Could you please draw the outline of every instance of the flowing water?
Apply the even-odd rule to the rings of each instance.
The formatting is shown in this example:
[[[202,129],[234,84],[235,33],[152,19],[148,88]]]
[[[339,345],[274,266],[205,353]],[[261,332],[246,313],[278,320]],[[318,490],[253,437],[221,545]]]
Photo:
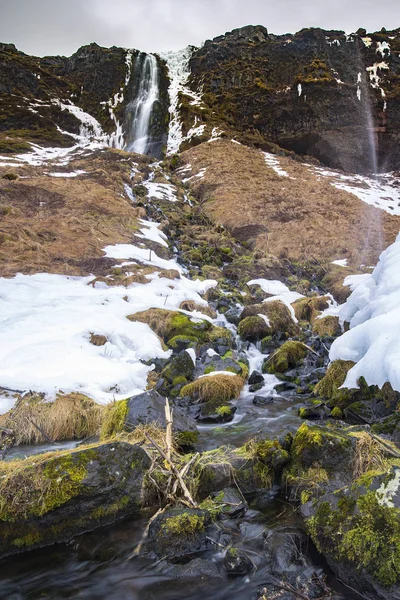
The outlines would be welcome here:
[[[129,132],[127,150],[142,154],[148,154],[151,146],[151,120],[154,104],[159,98],[159,69],[156,57],[151,54],[141,55],[137,59],[138,76],[140,81],[137,96],[129,109],[132,114],[132,118],[131,131]]]

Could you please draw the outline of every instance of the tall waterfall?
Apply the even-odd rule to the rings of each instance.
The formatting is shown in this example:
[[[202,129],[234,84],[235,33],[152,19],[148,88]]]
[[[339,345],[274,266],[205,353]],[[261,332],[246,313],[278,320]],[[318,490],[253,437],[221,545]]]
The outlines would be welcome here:
[[[151,115],[154,104],[159,98],[159,69],[156,57],[151,54],[146,54],[144,60],[141,54],[137,60],[140,61],[140,65],[138,75],[140,81],[137,96],[133,103],[132,110],[133,115],[132,122],[132,128],[129,137],[132,141],[128,146],[127,150],[142,154],[146,154],[149,150],[150,144]]]

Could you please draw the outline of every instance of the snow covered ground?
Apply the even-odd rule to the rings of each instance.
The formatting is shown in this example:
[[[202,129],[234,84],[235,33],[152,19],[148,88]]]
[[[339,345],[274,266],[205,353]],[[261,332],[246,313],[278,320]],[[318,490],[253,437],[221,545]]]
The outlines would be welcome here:
[[[388,173],[372,176],[366,176],[353,174],[349,175],[333,170],[310,166],[311,170],[319,177],[325,177],[329,179],[331,184],[335,187],[353,194],[365,203],[385,211],[392,215],[400,215],[400,191],[399,178],[394,176],[392,173]]]
[[[395,242],[382,253],[378,263],[372,274],[359,276],[357,280],[353,276],[351,283],[353,292],[339,312],[339,317],[342,322],[346,321],[350,322],[350,330],[337,339],[331,347],[330,356],[332,361],[337,359],[350,360],[357,363],[348,373],[344,386],[351,388],[357,387],[357,379],[363,375],[369,385],[376,385],[380,386],[389,381],[395,390],[400,391],[400,233]]]
[[[170,309],[176,309],[183,300],[191,299],[200,304],[207,304],[200,296],[217,283],[213,281],[192,281],[183,277],[171,280],[155,273],[149,276],[149,284],[133,284],[127,288],[122,286],[110,287],[103,283],[90,284],[94,277],[70,277],[50,274],[18,275],[12,279],[0,279],[0,384],[11,389],[40,391],[52,398],[60,389],[64,392],[79,391],[102,403],[140,393],[146,388],[147,373],[152,369],[139,361],[160,357],[168,357],[171,352],[163,350],[159,339],[146,324],[131,322],[125,318],[129,315],[152,307]],[[90,344],[91,333],[107,336],[107,343],[100,347]],[[10,407],[10,398],[0,397],[0,414]]]

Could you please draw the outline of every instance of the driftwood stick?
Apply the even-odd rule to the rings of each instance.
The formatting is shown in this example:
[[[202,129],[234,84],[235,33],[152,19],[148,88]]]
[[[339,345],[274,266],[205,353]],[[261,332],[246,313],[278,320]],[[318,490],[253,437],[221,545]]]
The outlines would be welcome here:
[[[54,443],[54,440],[50,439],[48,435],[32,420],[34,419],[29,419],[30,423],[42,434],[49,443]]]
[[[144,532],[141,539],[139,543],[133,552],[128,556],[126,560],[130,560],[135,557],[138,556],[142,548],[144,543],[148,536],[149,530],[150,527],[153,521],[169,507],[163,507],[165,508],[160,508],[150,519],[148,522]]]
[[[199,453],[196,453],[191,459],[182,469],[180,472],[180,475],[182,479],[185,477],[189,470],[191,466],[199,456]],[[176,479],[173,487],[172,494],[176,494],[177,487],[178,483],[178,479]]]
[[[159,453],[169,465],[172,472],[179,482],[185,497],[193,508],[197,508],[197,504],[193,499],[188,489],[179,472],[171,460],[167,456],[165,453],[146,431],[146,436]]]
[[[170,409],[168,398],[166,398],[165,410],[166,426],[166,453],[168,462],[171,462],[171,458],[173,439],[172,427],[173,425],[173,410]]]

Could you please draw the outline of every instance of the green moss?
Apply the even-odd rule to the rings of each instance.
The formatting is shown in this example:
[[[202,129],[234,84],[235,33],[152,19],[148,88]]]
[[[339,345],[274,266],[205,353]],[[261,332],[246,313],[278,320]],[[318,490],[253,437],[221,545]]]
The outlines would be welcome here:
[[[343,414],[341,409],[337,406],[335,407],[334,407],[331,413],[332,418],[338,419],[342,419],[343,418]]]
[[[329,316],[314,320],[313,327],[313,333],[321,337],[334,337],[341,334],[341,330],[338,317],[334,316]]]
[[[166,519],[162,526],[162,528],[166,533],[178,535],[194,536],[196,533],[203,532],[205,528],[205,523],[204,516],[187,512],[186,512]]]
[[[222,417],[230,417],[232,414],[232,409],[231,407],[227,405],[223,405],[223,406],[218,407],[216,411],[217,414]]]
[[[272,374],[277,373],[282,373],[299,365],[300,361],[304,359],[308,353],[308,349],[303,343],[295,341],[288,341],[283,344],[270,358],[267,363],[267,372]]]
[[[241,338],[245,340],[254,342],[262,339],[268,335],[271,330],[264,319],[262,317],[255,315],[257,316],[250,316],[243,319],[239,324],[238,329],[238,333]]]
[[[25,536],[14,539],[11,543],[15,546],[19,548],[29,548],[36,545],[36,544],[40,543],[41,539],[42,539],[39,533],[35,533],[31,532],[25,535]]]
[[[177,335],[168,340],[168,344],[169,348],[173,349],[177,349],[177,348],[182,346],[186,348],[195,347],[198,343],[198,342],[197,338],[193,336],[189,336]]]
[[[328,400],[335,406],[343,408],[350,404],[352,399],[352,394],[350,390],[346,389],[340,389],[346,378],[348,371],[356,364],[351,361],[336,360],[330,365],[325,376],[314,388],[314,395]]]
[[[357,501],[350,497],[342,496],[335,507],[328,502],[323,502],[319,505],[315,514],[307,523],[309,531],[319,550],[332,556],[337,560],[353,562],[358,568],[364,568],[384,586],[390,586],[400,582],[400,511],[380,503],[377,492],[370,491],[358,497]]]
[[[307,419],[309,413],[308,409],[303,407],[299,409],[298,413],[301,419]]]
[[[186,385],[188,382],[186,377],[182,376],[178,376],[174,378],[172,382],[172,386],[175,387],[181,385]]]
[[[114,402],[106,407],[103,415],[103,419],[101,427],[100,437],[101,441],[112,437],[124,430],[125,423],[128,412],[128,399]]]
[[[100,506],[92,512],[92,518],[97,519],[97,520],[117,514],[129,505],[130,500],[129,496],[126,495],[109,505]]]
[[[204,371],[204,374],[209,374],[215,371],[216,370],[215,365],[211,363]]]
[[[189,448],[195,445],[198,441],[199,435],[198,431],[183,431],[176,434],[175,438],[176,442],[180,448]]]
[[[2,483],[0,487],[0,520],[13,522],[33,516],[41,516],[54,509],[66,503],[81,492],[83,480],[87,477],[87,464],[97,456],[93,449],[86,449],[81,451],[54,457],[42,464],[30,464],[24,468],[22,463],[22,469],[11,473]]]

